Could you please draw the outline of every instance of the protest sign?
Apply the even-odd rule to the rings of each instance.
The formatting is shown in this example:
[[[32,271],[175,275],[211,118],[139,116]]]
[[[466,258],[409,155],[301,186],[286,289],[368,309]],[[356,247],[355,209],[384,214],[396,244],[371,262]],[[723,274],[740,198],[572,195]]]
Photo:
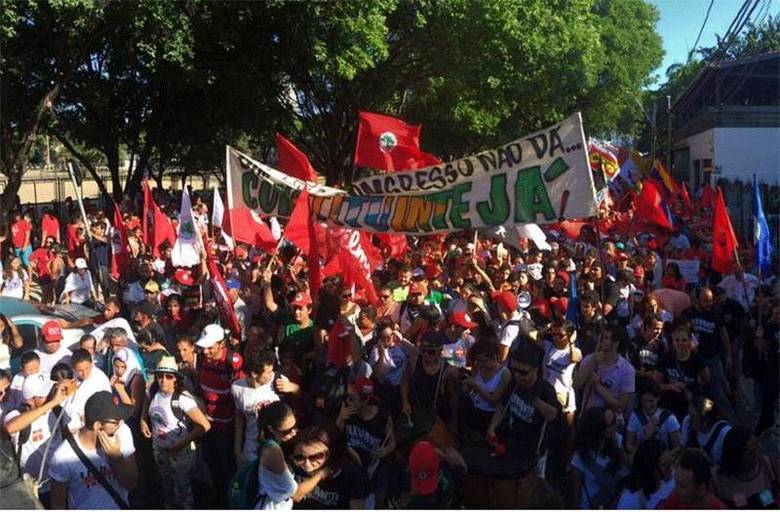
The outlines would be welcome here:
[[[290,215],[299,191],[305,186],[311,196],[312,210],[318,219],[330,225],[370,231],[414,234],[444,232],[505,225],[554,222],[562,218],[586,218],[595,215],[594,187],[579,113],[560,124],[491,151],[416,171],[399,172],[357,181],[346,191],[296,179],[228,147],[227,160],[229,201],[235,206],[247,206],[262,215],[286,217]]]
[[[675,263],[679,268],[681,274],[687,283],[699,284],[699,272],[700,260],[685,260],[671,259],[667,261],[667,266],[671,263]]]

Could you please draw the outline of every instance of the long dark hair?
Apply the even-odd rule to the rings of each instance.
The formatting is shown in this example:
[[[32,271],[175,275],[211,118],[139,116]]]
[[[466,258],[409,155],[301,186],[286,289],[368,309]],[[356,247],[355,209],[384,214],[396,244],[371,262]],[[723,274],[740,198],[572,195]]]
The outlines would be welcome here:
[[[270,404],[262,408],[258,414],[258,438],[261,442],[267,439],[275,439],[271,429],[277,430],[283,421],[288,415],[293,414],[292,409],[284,402],[278,401]]]
[[[659,489],[660,484],[657,479],[656,471],[659,460],[666,450],[666,446],[664,442],[656,438],[650,438],[640,444],[635,454],[632,467],[628,479],[626,487],[632,492],[642,491],[646,499]]]
[[[575,450],[582,458],[593,458],[594,452],[601,443],[602,439],[601,434],[607,427],[605,419],[606,407],[593,407],[585,410],[580,418],[579,425],[575,439]],[[614,439],[605,443],[604,448],[604,453],[610,460],[609,470],[614,470],[621,464],[620,449]]]

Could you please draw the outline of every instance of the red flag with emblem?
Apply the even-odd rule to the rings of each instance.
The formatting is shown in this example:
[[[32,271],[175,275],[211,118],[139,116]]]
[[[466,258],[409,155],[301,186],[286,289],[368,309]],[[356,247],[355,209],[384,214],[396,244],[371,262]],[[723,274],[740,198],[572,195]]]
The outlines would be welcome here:
[[[368,167],[381,170],[396,171],[415,169],[435,164],[438,159],[420,150],[419,142],[421,125],[410,125],[398,119],[388,116],[367,112],[359,112],[359,122],[355,152],[354,163],[355,167]]]
[[[233,305],[228,296],[227,290],[224,279],[217,263],[213,255],[209,254],[207,258],[207,264],[209,272],[209,280],[213,288],[215,301],[220,314],[220,318],[230,330],[234,337],[241,339],[241,327],[235,312]]]
[[[283,233],[283,237],[298,247],[307,257],[310,294],[316,305],[316,299],[321,283],[320,254],[320,240],[323,236],[317,232],[322,230],[321,226],[314,220],[311,210],[308,191],[304,188],[300,193]]]
[[[722,274],[727,274],[732,272],[735,261],[735,251],[739,247],[736,235],[733,229],[728,211],[723,196],[722,191],[719,187],[715,198],[712,233],[712,247],[711,268]]]
[[[657,184],[654,180],[648,179],[643,182],[643,187],[641,192],[635,201],[635,219],[645,221],[668,229],[672,229],[672,223],[667,211],[664,199],[660,190],[661,185]]]
[[[374,236],[384,245],[386,258],[400,259],[408,250],[408,244],[406,236],[402,234],[380,233],[375,233]]]

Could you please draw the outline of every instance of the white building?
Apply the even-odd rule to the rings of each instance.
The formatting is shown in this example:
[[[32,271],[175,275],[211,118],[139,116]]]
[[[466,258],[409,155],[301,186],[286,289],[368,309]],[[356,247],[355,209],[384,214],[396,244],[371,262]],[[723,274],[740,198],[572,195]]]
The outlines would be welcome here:
[[[721,180],[751,182],[754,173],[760,182],[775,185],[780,183],[780,51],[707,66],[700,72],[672,106],[673,122],[673,171],[676,178],[687,181],[693,191],[706,184],[714,184]]]

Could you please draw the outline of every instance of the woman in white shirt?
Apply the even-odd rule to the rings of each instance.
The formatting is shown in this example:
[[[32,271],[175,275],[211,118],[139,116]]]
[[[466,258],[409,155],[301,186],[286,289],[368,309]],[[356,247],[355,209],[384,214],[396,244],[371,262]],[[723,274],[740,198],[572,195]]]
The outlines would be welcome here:
[[[194,507],[194,496],[191,484],[191,476],[195,458],[194,442],[210,429],[211,424],[202,411],[195,397],[183,388],[183,380],[174,357],[166,356],[161,359],[155,371],[155,380],[150,389],[144,405],[144,413],[141,420],[141,431],[145,437],[152,439],[154,458],[161,477],[167,507],[190,509]]]
[[[3,281],[0,285],[0,295],[7,297],[11,297],[25,300],[29,300],[30,284],[30,278],[28,273],[22,266],[21,258],[14,257],[8,262],[7,267],[3,273]]]
[[[86,259],[81,258],[77,258],[75,264],[75,271],[73,271],[66,277],[64,289],[60,296],[60,302],[64,304],[74,303],[75,304],[87,304],[94,300],[94,288],[91,274],[87,267]]]
[[[627,484],[620,496],[617,508],[622,510],[629,509],[655,509],[661,501],[670,495],[674,488],[675,484],[672,472],[674,458],[671,451],[667,450],[665,443],[655,437],[641,443],[636,453],[631,471],[628,477]]]

